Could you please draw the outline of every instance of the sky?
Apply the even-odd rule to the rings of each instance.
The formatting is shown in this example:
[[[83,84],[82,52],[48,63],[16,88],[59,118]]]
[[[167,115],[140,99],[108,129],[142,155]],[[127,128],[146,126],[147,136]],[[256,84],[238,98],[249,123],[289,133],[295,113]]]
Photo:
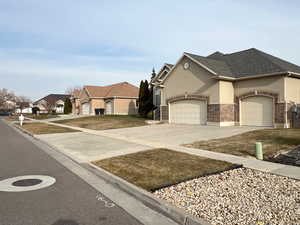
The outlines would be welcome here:
[[[216,51],[227,53],[244,50],[254,47],[261,50],[294,63],[300,65],[300,2],[296,0],[279,0],[275,1],[263,0],[190,0],[186,1],[172,0],[146,0],[52,0],[0,0],[0,88],[6,88],[13,91],[18,95],[24,95],[30,97],[33,101],[51,93],[65,93],[67,88],[86,85],[106,85],[126,81],[138,86],[142,79],[149,79],[153,66],[157,72],[164,63],[175,63],[186,52],[206,56]]]

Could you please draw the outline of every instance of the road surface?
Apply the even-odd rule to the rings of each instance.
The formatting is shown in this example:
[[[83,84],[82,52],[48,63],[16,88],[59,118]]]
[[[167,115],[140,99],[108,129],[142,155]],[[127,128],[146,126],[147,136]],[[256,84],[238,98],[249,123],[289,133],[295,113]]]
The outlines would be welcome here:
[[[0,217],[0,225],[95,225],[99,224],[104,225],[139,225],[141,223],[115,204],[101,193],[100,193],[51,157],[37,146],[3,122],[0,117]],[[22,191],[29,187],[35,188],[39,186],[38,182],[47,182],[42,179],[35,180],[27,178],[12,184],[11,192],[3,191],[3,181],[7,179],[27,175],[42,175],[57,179],[56,182],[50,186],[35,190],[27,191]],[[15,192],[15,189],[21,191]],[[28,185],[35,184],[31,186]]]

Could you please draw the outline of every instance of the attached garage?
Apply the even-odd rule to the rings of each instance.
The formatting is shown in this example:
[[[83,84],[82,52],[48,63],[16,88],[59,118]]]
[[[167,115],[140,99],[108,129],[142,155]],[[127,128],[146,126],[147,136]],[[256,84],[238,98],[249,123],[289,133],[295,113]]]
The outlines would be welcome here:
[[[85,115],[89,115],[90,113],[90,103],[83,103],[82,106],[82,114]]]
[[[106,101],[105,111],[106,113],[104,114],[111,115],[112,113],[112,101],[108,101],[107,103]]]
[[[256,96],[254,97],[250,97],[246,98],[241,101],[241,112],[240,117],[241,125],[250,126],[273,126],[273,99],[269,97],[260,96]]]
[[[189,100],[185,100],[183,101],[178,101],[171,103],[170,104],[170,123],[185,124],[199,124],[203,125],[206,124],[207,118],[207,106],[206,101]]]

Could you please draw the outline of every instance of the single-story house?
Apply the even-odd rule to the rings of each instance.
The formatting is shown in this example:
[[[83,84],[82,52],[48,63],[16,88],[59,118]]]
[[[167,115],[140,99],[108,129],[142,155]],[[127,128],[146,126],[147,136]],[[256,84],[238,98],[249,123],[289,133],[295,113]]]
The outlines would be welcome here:
[[[35,107],[37,107],[40,109],[40,113],[52,113],[50,112],[59,113],[64,113],[64,103],[66,99],[71,97],[71,95],[63,94],[50,94],[40,99],[33,103],[34,108]]]
[[[253,48],[247,50],[226,54],[220,52],[216,52],[206,57],[188,53],[184,53],[174,66],[168,66],[165,64],[152,83],[154,85],[155,95],[160,95],[160,102],[157,103],[159,97],[154,98],[159,109],[159,120],[171,123],[195,124],[225,126],[241,125],[252,126],[289,127],[291,122],[292,113],[300,102],[300,67],[296,65],[261,51]]]
[[[32,110],[33,104],[29,102],[16,102],[16,107],[15,112],[18,113],[24,113],[31,114],[32,112]]]
[[[100,115],[104,114],[111,115],[122,115],[137,114],[137,109],[139,88],[127,82],[119,83],[107,86],[84,86],[81,92],[79,97],[80,101],[80,110],[81,114],[86,115]]]

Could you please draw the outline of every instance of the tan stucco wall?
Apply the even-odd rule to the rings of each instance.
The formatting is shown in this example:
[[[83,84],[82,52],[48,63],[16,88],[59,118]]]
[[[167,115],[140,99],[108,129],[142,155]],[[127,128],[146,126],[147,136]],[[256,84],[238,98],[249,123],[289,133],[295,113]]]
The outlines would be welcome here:
[[[91,108],[93,115],[95,112],[95,108],[105,108],[105,103],[103,99],[91,99]]]
[[[219,104],[219,88],[218,81],[212,78],[213,75],[186,57],[184,57],[181,61],[168,76],[164,83],[165,87],[163,89],[161,96],[161,101],[162,105],[165,105],[168,98],[180,95],[184,95],[187,91],[187,94],[193,94],[209,96],[210,104]],[[189,69],[185,70],[183,66],[186,61],[190,63]]]
[[[234,82],[234,93],[237,97],[238,96],[257,90],[258,91],[265,91],[279,94],[279,101],[282,102],[284,101],[284,77],[280,76],[274,76],[272,77],[268,77],[253,79],[238,81]]]
[[[114,99],[113,105],[114,110],[114,114],[126,115],[131,114],[136,114],[137,112],[136,103],[136,99]]]
[[[218,82],[219,88],[219,103],[222,104],[234,104],[234,87],[232,82],[230,81],[220,81]]]
[[[285,83],[286,97],[286,101],[289,102],[294,102],[299,104],[300,102],[300,79],[297,78],[285,77]]]

